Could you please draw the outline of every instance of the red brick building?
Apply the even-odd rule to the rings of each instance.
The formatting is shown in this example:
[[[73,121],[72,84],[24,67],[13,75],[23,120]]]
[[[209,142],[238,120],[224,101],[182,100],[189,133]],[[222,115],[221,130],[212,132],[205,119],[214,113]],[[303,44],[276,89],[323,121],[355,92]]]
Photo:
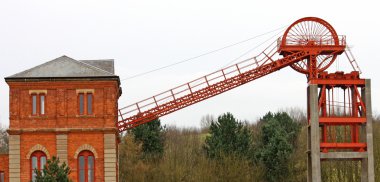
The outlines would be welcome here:
[[[9,159],[8,154],[0,154],[0,182],[7,181],[9,181],[8,174],[9,176],[8,168],[9,170],[9,164],[8,166]]]
[[[55,156],[59,157],[60,161],[68,164],[72,171],[70,177],[75,181],[117,181],[118,168],[117,163],[117,157],[118,131],[115,125],[117,118],[118,99],[121,94],[120,81],[118,76],[114,74],[114,60],[75,60],[66,56],[63,56],[30,69],[5,78],[5,80],[9,86],[9,113],[10,119],[9,132],[9,156],[0,156],[0,172],[4,172],[4,180],[13,182],[20,181],[29,181],[33,179],[34,175],[33,169],[42,169],[47,160]]]

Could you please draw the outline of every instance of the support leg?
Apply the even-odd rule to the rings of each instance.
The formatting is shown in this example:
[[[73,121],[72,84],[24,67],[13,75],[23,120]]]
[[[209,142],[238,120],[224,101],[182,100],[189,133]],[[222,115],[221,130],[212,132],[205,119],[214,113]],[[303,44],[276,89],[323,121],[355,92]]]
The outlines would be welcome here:
[[[310,150],[308,153],[308,182],[321,182],[321,175],[320,152],[320,136],[319,123],[318,100],[318,86],[314,84],[310,84],[308,87],[308,96],[309,118],[310,122],[309,123],[309,128],[308,137]]]

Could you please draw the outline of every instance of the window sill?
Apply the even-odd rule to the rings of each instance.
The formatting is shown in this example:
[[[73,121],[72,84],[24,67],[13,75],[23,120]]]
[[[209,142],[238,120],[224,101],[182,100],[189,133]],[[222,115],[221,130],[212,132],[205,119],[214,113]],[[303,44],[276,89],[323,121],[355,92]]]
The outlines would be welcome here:
[[[36,119],[44,119],[48,118],[48,116],[44,115],[29,115],[29,118]]]
[[[97,116],[93,115],[76,115],[76,117],[83,118],[94,118]]]

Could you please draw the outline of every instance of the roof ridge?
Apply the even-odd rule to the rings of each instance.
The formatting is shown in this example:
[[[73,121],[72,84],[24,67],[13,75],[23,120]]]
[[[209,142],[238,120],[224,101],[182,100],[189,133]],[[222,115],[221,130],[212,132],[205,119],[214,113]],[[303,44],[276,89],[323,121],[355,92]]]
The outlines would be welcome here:
[[[83,60],[77,60],[80,61],[114,61],[114,59],[85,59]]]
[[[106,73],[114,75],[113,73],[107,71],[97,67],[84,62],[78,60],[74,60],[77,61],[79,63],[84,64],[84,65],[92,68],[95,69],[102,71]]]
[[[97,73],[98,75],[107,76],[117,76],[113,73],[108,71],[90,64],[77,60],[74,59],[65,55],[64,55],[62,56],[61,56],[52,60],[48,61],[44,63],[33,67],[23,71],[7,77],[5,78],[20,77],[20,78],[23,77],[29,73],[35,71],[33,70],[38,70],[44,68],[44,67],[56,64],[65,63],[65,62],[70,63],[78,67],[82,67],[92,71],[91,72]]]
[[[115,75],[115,74],[108,71],[95,66],[81,61],[97,61],[95,60],[76,60],[76,61],[86,65],[92,67],[96,69],[98,69],[102,71],[110,74]],[[114,60],[112,59],[103,59],[106,60]]]
[[[73,60],[77,61],[76,60],[72,58],[65,55],[63,55],[59,57],[52,60],[48,61],[44,63],[33,67],[28,69],[12,75],[7,77],[14,77],[18,75],[20,75],[24,73],[26,73],[31,70],[34,69],[50,64],[50,63],[55,61],[61,58],[66,57],[64,58],[68,58],[72,60]]]

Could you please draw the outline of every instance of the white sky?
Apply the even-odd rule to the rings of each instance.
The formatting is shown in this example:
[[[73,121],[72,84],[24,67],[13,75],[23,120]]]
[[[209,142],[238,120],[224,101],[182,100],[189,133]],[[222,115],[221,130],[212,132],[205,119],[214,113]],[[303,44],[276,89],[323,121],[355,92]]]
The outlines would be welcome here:
[[[372,79],[372,102],[375,113],[379,108],[380,74],[378,70],[380,66],[379,46],[380,38],[380,3],[376,1],[338,1],[326,0],[312,1],[302,0],[272,1],[236,0],[232,1],[214,0],[162,0],[158,1],[138,0],[111,1],[107,0],[67,0],[63,1],[43,0],[32,1],[0,0],[0,77],[5,77],[46,62],[62,55],[66,55],[76,59],[115,59],[116,73],[123,78],[183,60],[290,24],[301,17],[314,16],[322,18],[329,22],[339,34],[346,35],[348,44],[353,46],[353,52],[363,72],[362,77]],[[224,112],[231,112],[239,119],[253,121],[267,112],[289,107],[306,108],[306,77],[294,71],[289,67],[231,91],[161,118],[168,125],[199,127],[201,117],[206,114],[218,115]],[[267,38],[258,39],[222,52],[133,79],[122,81],[123,95],[119,101],[119,106],[125,106],[154,95],[218,69]],[[3,79],[0,83],[0,123],[8,126],[8,87]],[[254,56],[261,50],[257,49],[244,58]],[[342,58],[339,64],[340,68],[348,62]]]

